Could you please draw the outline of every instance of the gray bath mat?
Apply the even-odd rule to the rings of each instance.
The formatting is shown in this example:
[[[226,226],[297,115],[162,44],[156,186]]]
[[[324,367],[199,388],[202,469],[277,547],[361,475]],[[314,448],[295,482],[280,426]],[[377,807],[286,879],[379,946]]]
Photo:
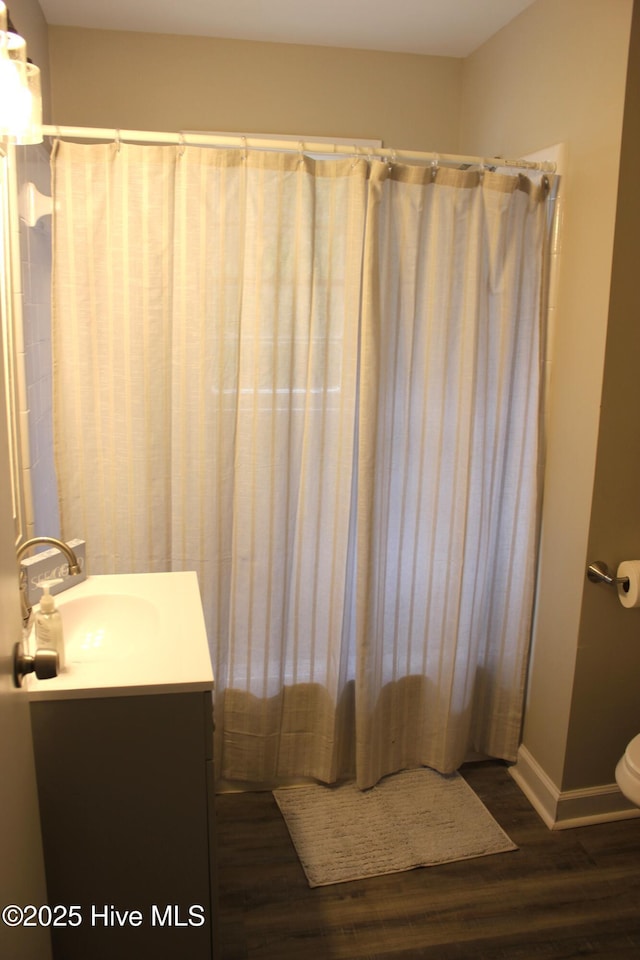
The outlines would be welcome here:
[[[458,774],[443,776],[432,770],[423,768],[402,772],[386,778],[369,790],[362,792],[352,782],[333,787],[315,785],[276,789],[273,794],[284,818],[310,886],[314,887],[493,854],[517,849],[464,779]]]

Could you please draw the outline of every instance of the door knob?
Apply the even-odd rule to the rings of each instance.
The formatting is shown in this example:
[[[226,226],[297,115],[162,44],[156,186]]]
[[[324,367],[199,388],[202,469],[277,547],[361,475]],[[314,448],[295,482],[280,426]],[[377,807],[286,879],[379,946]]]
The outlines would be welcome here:
[[[22,643],[16,643],[14,647],[13,660],[13,678],[15,687],[21,687],[24,676],[30,673],[34,672],[37,678],[41,680],[51,679],[58,675],[59,660],[57,651],[46,649],[37,649],[34,655],[26,654]]]

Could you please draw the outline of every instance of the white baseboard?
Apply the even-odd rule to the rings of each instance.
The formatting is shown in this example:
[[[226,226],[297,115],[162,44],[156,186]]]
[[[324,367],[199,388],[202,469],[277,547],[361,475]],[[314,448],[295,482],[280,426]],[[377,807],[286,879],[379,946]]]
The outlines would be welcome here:
[[[524,745],[520,745],[516,764],[508,770],[510,774],[549,829],[556,830],[640,817],[640,810],[624,797],[615,782],[608,784],[578,790],[560,791]]]

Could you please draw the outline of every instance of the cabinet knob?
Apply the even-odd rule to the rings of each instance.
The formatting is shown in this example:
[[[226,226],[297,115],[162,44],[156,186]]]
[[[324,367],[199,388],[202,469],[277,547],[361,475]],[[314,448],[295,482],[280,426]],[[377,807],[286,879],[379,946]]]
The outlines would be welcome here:
[[[15,643],[13,657],[13,678],[15,687],[21,687],[24,676],[33,672],[39,680],[46,680],[56,677],[58,673],[59,659],[57,651],[45,649],[37,649],[34,655],[26,654],[22,643]]]

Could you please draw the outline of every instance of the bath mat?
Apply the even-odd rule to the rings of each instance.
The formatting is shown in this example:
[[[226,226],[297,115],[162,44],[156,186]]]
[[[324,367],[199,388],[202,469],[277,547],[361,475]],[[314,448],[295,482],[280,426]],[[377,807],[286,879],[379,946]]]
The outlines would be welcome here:
[[[333,787],[317,785],[276,789],[273,793],[287,826],[310,887],[327,885],[509,851],[518,849],[459,773],[444,777],[431,769],[421,768],[388,776],[368,791],[361,791],[351,782]]]

